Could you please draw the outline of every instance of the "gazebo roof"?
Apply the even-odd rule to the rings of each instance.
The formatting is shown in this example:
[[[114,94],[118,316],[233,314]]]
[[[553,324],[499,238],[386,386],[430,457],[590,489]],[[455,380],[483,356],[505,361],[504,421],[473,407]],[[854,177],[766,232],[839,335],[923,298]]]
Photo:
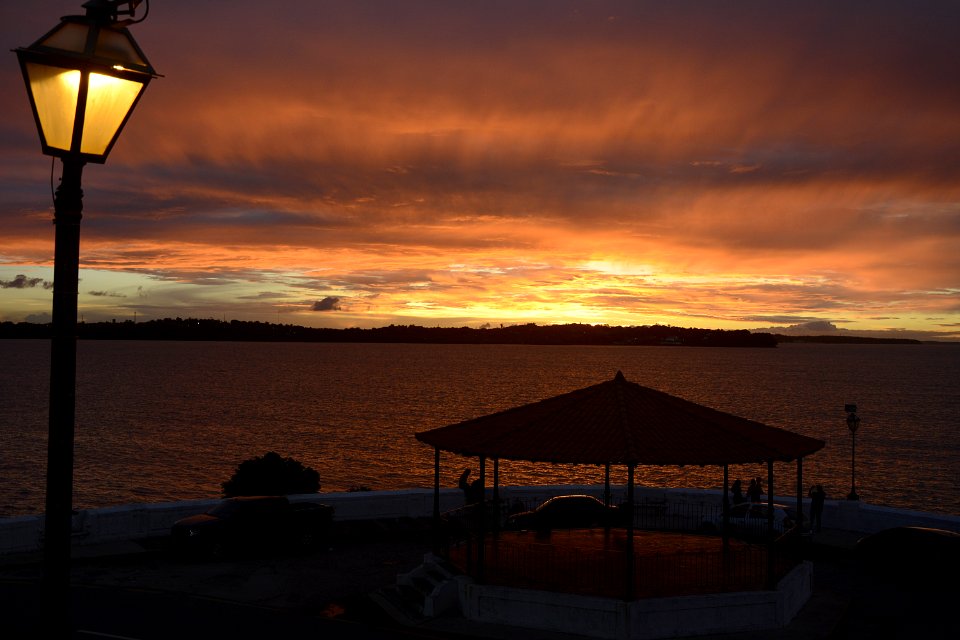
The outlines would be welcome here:
[[[628,381],[619,371],[614,379],[537,402],[416,434],[417,439],[433,447],[463,455],[544,462],[598,464],[713,465],[791,460],[814,453],[824,447],[824,441],[766,425],[719,411]]]

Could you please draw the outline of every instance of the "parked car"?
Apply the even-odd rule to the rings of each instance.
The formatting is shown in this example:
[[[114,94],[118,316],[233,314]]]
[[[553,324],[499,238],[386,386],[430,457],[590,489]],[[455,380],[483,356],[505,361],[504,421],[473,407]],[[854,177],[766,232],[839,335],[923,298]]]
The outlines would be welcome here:
[[[881,579],[889,580],[907,588],[919,590],[934,589],[947,589],[958,590],[960,586],[956,579],[960,571],[960,533],[940,529],[910,526],[903,526],[884,530],[862,538],[857,542],[856,549],[857,562],[861,570]]]
[[[308,548],[328,537],[331,528],[334,509],[327,505],[309,502],[292,503],[284,496],[253,496],[226,499],[204,513],[184,518],[174,523],[171,530],[172,545],[176,551],[218,557],[232,553],[268,552],[292,548]]]
[[[762,539],[766,537],[768,524],[768,503],[755,503],[746,502],[730,506],[728,535],[750,539]],[[796,521],[795,511],[782,504],[773,504],[773,526],[775,533],[779,535],[784,533],[793,527]],[[702,530],[709,533],[721,533],[725,530],[722,511],[715,516],[705,521],[702,526]]]
[[[588,528],[603,526],[617,526],[623,522],[623,511],[616,507],[605,506],[603,502],[591,496],[585,495],[568,495],[551,498],[532,510],[511,515],[507,519],[505,528],[520,530],[538,530]]]

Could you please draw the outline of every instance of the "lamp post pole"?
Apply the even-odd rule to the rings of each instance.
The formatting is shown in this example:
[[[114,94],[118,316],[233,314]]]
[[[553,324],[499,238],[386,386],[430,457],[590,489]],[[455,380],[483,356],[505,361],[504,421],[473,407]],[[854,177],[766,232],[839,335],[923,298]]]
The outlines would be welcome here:
[[[848,428],[851,434],[851,490],[847,497],[848,500],[855,501],[860,500],[856,491],[855,478],[855,456],[856,434],[860,424],[860,418],[856,413],[857,409],[856,405],[848,404],[845,408],[848,413],[846,420]]]
[[[52,612],[62,612],[64,619],[47,621],[54,625],[68,624],[71,541],[75,422],[76,343],[80,224],[82,216],[82,199],[81,178],[84,161],[66,156],[63,160],[63,175],[55,196],[55,242],[48,428],[47,484],[43,557],[43,585],[46,599]]]

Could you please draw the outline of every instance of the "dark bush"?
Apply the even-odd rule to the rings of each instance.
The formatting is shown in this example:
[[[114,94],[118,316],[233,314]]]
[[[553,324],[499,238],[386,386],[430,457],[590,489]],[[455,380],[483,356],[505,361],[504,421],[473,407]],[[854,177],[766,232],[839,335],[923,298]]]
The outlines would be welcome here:
[[[222,484],[224,497],[263,495],[282,495],[315,493],[320,490],[319,472],[292,458],[284,458],[272,451],[261,456],[249,459],[239,465],[230,479]]]

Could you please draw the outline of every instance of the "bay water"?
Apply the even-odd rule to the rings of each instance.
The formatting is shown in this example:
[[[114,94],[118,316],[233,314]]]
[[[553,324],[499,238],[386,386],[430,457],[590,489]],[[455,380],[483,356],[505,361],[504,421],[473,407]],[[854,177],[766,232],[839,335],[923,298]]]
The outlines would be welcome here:
[[[804,484],[822,483],[831,499],[844,497],[851,488],[851,438],[843,405],[856,402],[862,422],[856,440],[856,488],[862,500],[875,504],[960,515],[960,345],[783,344],[774,349],[655,347],[116,341],[81,341],[78,346],[77,419],[75,454],[75,507],[80,508],[219,497],[220,486],[243,460],[274,450],[319,470],[323,491],[431,487],[433,482],[433,450],[415,439],[415,433],[535,401],[611,379],[620,369],[628,380],[737,415],[825,440],[826,448],[804,460]],[[0,517],[42,513],[44,500],[50,343],[39,340],[0,340]],[[500,462],[503,484],[603,483],[603,467]],[[638,467],[637,482],[646,486],[721,488],[721,467]],[[453,488],[463,467],[478,469],[478,461],[443,453],[442,484]],[[789,495],[795,492],[795,465],[776,463],[777,494]],[[766,477],[765,465],[731,465],[730,478]],[[613,482],[626,482],[626,468],[613,467]]]

